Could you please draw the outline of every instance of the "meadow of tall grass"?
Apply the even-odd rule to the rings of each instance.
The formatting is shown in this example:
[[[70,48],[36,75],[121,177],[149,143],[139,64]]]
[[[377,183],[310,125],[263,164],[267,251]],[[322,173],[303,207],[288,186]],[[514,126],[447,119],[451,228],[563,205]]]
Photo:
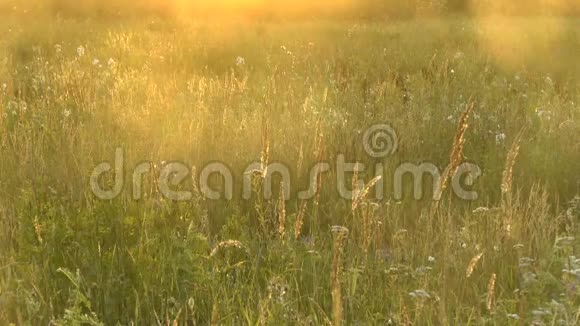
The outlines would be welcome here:
[[[226,22],[183,22],[156,18],[112,21],[5,17],[0,28],[0,323],[20,325],[171,325],[316,325],[321,324],[344,325],[578,325],[580,318],[580,115],[577,57],[580,52],[580,22],[573,18],[514,18],[491,22],[460,18],[384,23],[305,21],[292,23]],[[306,189],[310,168],[320,161],[334,161],[339,154],[370,167],[381,162],[389,172],[404,162],[432,162],[452,176],[459,161],[475,162],[484,172],[473,185],[479,196],[475,201],[462,201],[445,188],[440,201],[413,199],[413,180],[407,179],[402,200],[392,199],[392,173],[385,173],[384,200],[373,200],[373,170],[348,175],[357,195],[351,202],[338,196],[334,167],[315,182],[319,187],[314,199],[304,200],[284,195],[276,178],[273,199],[263,199],[259,174],[255,179],[252,198],[244,200],[236,187],[233,199],[209,200],[201,194],[196,172],[178,186],[195,194],[190,201],[171,201],[160,194],[154,175],[165,162],[178,161],[200,170],[206,163],[224,162],[239,181],[250,162],[281,162],[290,167],[295,184]],[[117,146],[124,149],[126,170],[142,161],[156,162],[152,173],[145,175],[142,199],[133,200],[127,179],[126,191],[112,200],[98,200],[89,188],[89,177],[97,164],[113,160]],[[398,152],[384,159],[367,156],[360,138],[366,129],[376,123],[389,123],[399,134]],[[218,190],[223,184],[217,176],[212,184]]]

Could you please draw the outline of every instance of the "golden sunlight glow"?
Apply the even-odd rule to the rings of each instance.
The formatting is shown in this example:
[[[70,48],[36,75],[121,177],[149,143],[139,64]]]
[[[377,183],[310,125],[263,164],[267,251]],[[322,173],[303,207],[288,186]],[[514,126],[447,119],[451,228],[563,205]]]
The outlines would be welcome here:
[[[556,60],[558,42],[561,42],[565,32],[562,19],[552,18],[549,14],[566,14],[580,9],[580,4],[567,0],[531,0],[507,2],[503,0],[494,0],[478,1],[472,0],[470,9],[476,18],[477,33],[483,49],[500,65],[506,68],[521,68],[535,61],[549,59]],[[544,18],[530,20],[527,14],[543,14]]]
[[[347,10],[353,6],[356,0],[322,0],[318,1],[304,0],[280,0],[276,1],[266,0],[217,0],[213,1],[191,0],[176,0],[175,5],[178,11],[186,11],[184,12],[198,11],[220,13],[271,14],[278,16],[306,15],[316,13],[333,13]]]

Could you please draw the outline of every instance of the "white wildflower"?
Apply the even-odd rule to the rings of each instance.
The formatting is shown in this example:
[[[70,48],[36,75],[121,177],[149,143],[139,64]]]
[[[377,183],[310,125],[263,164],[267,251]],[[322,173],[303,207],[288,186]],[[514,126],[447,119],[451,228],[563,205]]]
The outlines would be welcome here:
[[[534,262],[535,261],[533,258],[527,257],[523,257],[519,259],[519,267],[521,268],[525,268],[531,266]]]
[[[507,317],[511,319],[518,320],[520,319],[519,315],[517,314],[507,314]]]
[[[85,52],[85,50],[84,45],[83,47],[82,45],[78,47],[76,51],[77,51],[77,55],[80,57],[84,56]]]
[[[479,207],[472,211],[473,214],[481,214],[485,213],[489,211],[489,208],[487,207]]]
[[[496,143],[499,144],[503,143],[505,141],[506,137],[505,133],[501,132],[496,134]]]
[[[520,249],[524,247],[524,245],[520,243],[517,244],[512,247],[517,250],[518,249]]]
[[[245,64],[245,59],[243,57],[239,56],[236,59],[236,64],[237,66],[241,66]]]
[[[563,269],[562,272],[566,274],[572,275],[580,278],[580,269]]]
[[[436,261],[435,257],[431,256],[428,256],[428,262],[433,263]]]
[[[100,61],[99,59],[95,58],[94,60],[93,58],[92,65],[96,66],[99,65]]]
[[[416,274],[421,275],[427,274],[428,272],[432,271],[432,267],[426,266],[421,266],[417,268],[416,267],[415,272]]]
[[[546,309],[544,308],[539,308],[532,311],[532,314],[537,317],[551,315],[552,313]]]
[[[548,110],[545,110],[541,108],[536,108],[535,112],[536,114],[539,118],[543,118],[547,120],[551,120],[552,112]]]
[[[338,225],[335,225],[331,227],[331,232],[336,233],[348,233],[349,231],[346,227]]]
[[[566,237],[558,237],[555,241],[554,247],[560,247],[565,246],[565,247],[574,245],[575,237],[571,237],[570,236]]]
[[[64,117],[67,118],[71,115],[71,110],[69,109],[64,109],[63,114]]]
[[[419,289],[418,290],[414,290],[408,294],[414,298],[424,298],[428,299],[431,298],[431,295],[427,292],[425,290]]]
[[[399,272],[399,269],[396,267],[390,267],[387,271],[388,274],[395,274]]]
[[[116,63],[114,59],[113,58],[109,58],[107,62],[107,65],[110,66],[114,66]]]

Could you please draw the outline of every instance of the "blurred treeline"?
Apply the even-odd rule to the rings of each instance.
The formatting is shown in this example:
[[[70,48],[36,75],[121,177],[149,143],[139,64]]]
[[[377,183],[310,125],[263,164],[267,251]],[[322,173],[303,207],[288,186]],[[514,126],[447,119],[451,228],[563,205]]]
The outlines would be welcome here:
[[[392,19],[409,19],[417,17],[433,17],[456,14],[477,15],[490,15],[494,14],[526,16],[537,15],[580,15],[580,0],[574,0],[317,0],[200,0],[0,0],[0,13],[29,14],[38,13],[68,17],[118,18],[149,15],[164,17],[203,17],[235,15],[266,19],[295,19],[316,17],[377,20]]]

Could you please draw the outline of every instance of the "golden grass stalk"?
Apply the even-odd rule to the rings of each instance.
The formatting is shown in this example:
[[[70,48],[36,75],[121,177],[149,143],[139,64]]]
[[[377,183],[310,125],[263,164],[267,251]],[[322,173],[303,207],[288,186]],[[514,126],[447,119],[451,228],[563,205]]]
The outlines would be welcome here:
[[[295,225],[294,229],[295,233],[295,239],[298,240],[300,236],[303,227],[305,211],[307,206],[307,202],[303,201],[300,208],[298,215],[296,217]]]
[[[441,199],[442,195],[448,184],[450,178],[451,178],[455,175],[456,171],[463,159],[463,151],[465,140],[465,134],[468,127],[467,121],[471,112],[472,112],[475,106],[474,102],[471,100],[466,109],[460,117],[457,129],[454,139],[450,156],[449,163],[440,178],[438,184],[434,197],[437,200]]]
[[[283,240],[285,236],[286,213],[285,205],[284,184],[283,180],[280,184],[279,198],[278,205],[278,232],[281,240],[282,239]]]
[[[342,268],[342,263],[345,241],[349,233],[348,229],[342,226],[333,226],[332,230],[334,234],[333,257],[331,276],[331,286],[332,306],[333,326],[340,326],[342,322],[343,311],[342,296],[342,292],[340,279]]]
[[[473,257],[470,261],[466,270],[466,278],[469,278],[472,274],[477,264],[482,257],[484,253],[482,251],[481,253]]]
[[[267,174],[267,168],[269,163],[270,145],[270,134],[269,132],[270,128],[268,123],[266,122],[263,127],[262,140],[262,148],[260,160],[261,164],[262,176],[263,177],[265,178]]]
[[[518,133],[513,142],[508,152],[504,169],[502,175],[501,191],[502,195],[502,201],[508,201],[507,205],[511,203],[511,193],[513,181],[513,168],[515,164],[517,157],[519,153],[520,145],[522,138],[526,128],[524,126]]]
[[[35,217],[33,221],[33,224],[36,237],[39,243],[43,244],[42,231],[42,227],[38,220],[38,217]]]
[[[378,208],[378,204],[374,203],[369,204],[371,205],[367,205],[362,214],[363,232],[362,237],[363,235],[363,253],[367,254],[372,241],[373,233],[373,228],[376,209]]]
[[[490,311],[492,308],[493,303],[494,299],[495,289],[496,280],[497,276],[496,273],[492,273],[492,274],[488,283],[488,287],[486,303],[487,310]]]
[[[352,181],[352,199],[351,208],[354,213],[355,207],[355,200],[358,196],[360,190],[358,184],[358,168],[355,168],[354,171]]]
[[[303,142],[301,141],[299,149],[299,155],[297,165],[297,171],[298,175],[301,175],[302,167],[304,159],[304,155]]]
[[[359,192],[357,190],[356,199],[355,197],[352,203],[352,210],[354,211],[358,206],[358,205],[366,199],[366,197],[370,191],[371,188],[375,186],[375,185],[382,177],[383,176],[379,175],[375,177],[370,181],[370,182],[365,185],[363,189]]]
[[[212,308],[210,325],[212,325],[213,326],[218,324],[219,315],[218,314],[218,309],[217,300],[213,302]]]
[[[210,253],[210,257],[212,257],[216,255],[220,250],[231,247],[240,249],[244,249],[243,245],[240,241],[236,240],[226,240],[219,243],[214,247]]]
[[[323,134],[320,128],[320,122],[318,122],[316,137],[315,142],[315,149],[314,153],[316,158],[316,162],[323,162]],[[314,204],[317,206],[319,202],[321,189],[322,185],[322,174],[318,170],[316,174],[317,175],[316,186],[314,197]]]

